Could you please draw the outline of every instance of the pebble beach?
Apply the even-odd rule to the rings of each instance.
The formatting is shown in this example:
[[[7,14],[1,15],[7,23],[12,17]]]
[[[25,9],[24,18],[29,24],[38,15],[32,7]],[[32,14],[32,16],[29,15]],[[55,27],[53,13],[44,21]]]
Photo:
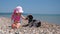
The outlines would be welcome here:
[[[11,28],[7,26],[11,26],[12,23],[11,18],[4,17],[0,17],[0,34],[17,34],[15,33],[21,34],[60,34],[60,25],[54,24],[49,24],[51,23],[41,21],[41,26],[37,28],[38,27],[28,27],[30,26],[26,27],[22,27],[22,25],[27,24],[28,21],[26,20],[22,20],[22,21],[21,25],[19,29],[16,29],[9,33],[9,31]],[[18,32],[19,32],[20,33],[18,33]]]

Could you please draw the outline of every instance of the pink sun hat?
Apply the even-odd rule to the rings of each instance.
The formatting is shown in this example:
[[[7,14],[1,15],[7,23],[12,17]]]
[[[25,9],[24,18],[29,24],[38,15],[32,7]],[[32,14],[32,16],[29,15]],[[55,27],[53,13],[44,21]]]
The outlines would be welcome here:
[[[22,7],[21,6],[17,6],[15,9],[15,12],[18,13],[23,13]]]

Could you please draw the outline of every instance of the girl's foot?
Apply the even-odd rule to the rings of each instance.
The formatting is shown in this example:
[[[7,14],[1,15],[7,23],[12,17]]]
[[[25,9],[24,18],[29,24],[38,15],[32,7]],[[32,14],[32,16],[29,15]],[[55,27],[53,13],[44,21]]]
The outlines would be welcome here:
[[[12,29],[8,32],[10,33],[14,30]]]

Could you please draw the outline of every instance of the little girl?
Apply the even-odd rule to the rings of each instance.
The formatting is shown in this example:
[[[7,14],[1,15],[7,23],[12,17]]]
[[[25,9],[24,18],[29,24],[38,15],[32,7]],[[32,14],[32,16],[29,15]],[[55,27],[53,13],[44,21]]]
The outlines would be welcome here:
[[[25,19],[26,18],[22,15],[23,11],[21,6],[17,6],[14,10],[14,11],[11,18],[14,22],[11,26],[12,26],[12,29],[19,28],[20,26],[20,18],[21,18]]]

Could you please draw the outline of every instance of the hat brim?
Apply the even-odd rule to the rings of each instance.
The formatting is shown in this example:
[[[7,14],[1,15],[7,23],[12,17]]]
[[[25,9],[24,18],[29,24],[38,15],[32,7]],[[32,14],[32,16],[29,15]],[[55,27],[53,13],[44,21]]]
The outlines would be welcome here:
[[[16,11],[16,13],[23,13],[23,11]]]

